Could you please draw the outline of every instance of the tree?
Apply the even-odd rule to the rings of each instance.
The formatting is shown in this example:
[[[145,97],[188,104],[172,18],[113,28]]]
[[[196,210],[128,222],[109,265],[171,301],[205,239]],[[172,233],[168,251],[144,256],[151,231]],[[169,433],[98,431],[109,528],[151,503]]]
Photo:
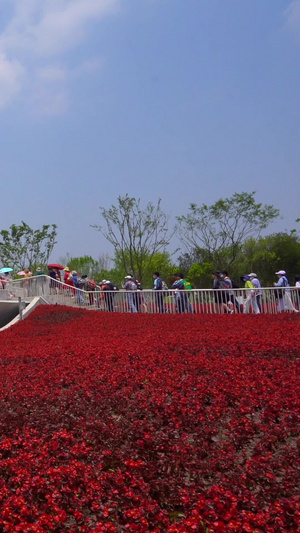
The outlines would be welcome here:
[[[199,248],[205,249],[207,253],[207,261],[213,263],[216,267],[221,269],[229,268],[235,261],[238,256],[242,243],[248,238],[252,236],[259,237],[262,230],[266,228],[269,224],[279,216],[279,210],[275,209],[272,205],[264,205],[255,202],[255,192],[249,193],[243,192],[241,193],[235,193],[232,197],[219,200],[210,206],[203,204],[199,207],[194,203],[190,205],[189,213],[185,216],[176,217],[179,222],[179,237],[189,250],[193,250]]]
[[[261,237],[257,240],[253,238],[248,239],[243,245],[241,254],[239,259],[234,266],[234,271],[238,266],[240,274],[246,274],[250,272],[256,272],[261,282],[265,286],[272,286],[274,280],[276,280],[275,272],[283,268],[287,273],[291,283],[293,283],[293,278],[296,274],[300,274],[300,238],[293,233],[290,234],[282,232],[269,235],[265,237]]]
[[[0,242],[0,258],[4,266],[8,266],[15,269],[22,270],[25,268],[35,269],[37,265],[46,265],[53,248],[56,243],[57,227],[55,224],[49,225],[43,225],[41,229],[32,230],[23,220],[20,226],[14,224],[7,230],[2,230],[0,234],[2,238],[2,242]]]
[[[101,214],[106,224],[106,228],[98,225],[91,226],[101,232],[104,237],[113,245],[115,254],[121,261],[124,271],[133,275],[142,282],[144,277],[145,267],[145,262],[147,259],[147,265],[151,268],[153,258],[156,253],[160,251],[164,252],[174,232],[170,234],[168,228],[168,216],[161,210],[161,200],[159,199],[156,205],[150,202],[143,209],[140,204],[140,200],[127,195],[124,197],[118,196],[118,206],[113,205],[108,209],[100,207]]]
[[[98,261],[87,255],[79,257],[73,257],[68,254],[60,259],[61,264],[68,266],[71,271],[76,270],[79,274],[84,275],[85,273],[89,277],[94,278],[98,271]]]
[[[212,284],[214,266],[210,263],[194,263],[190,268],[187,274],[187,279],[193,284],[194,288],[199,288],[203,289],[208,287],[211,288]]]
[[[145,254],[144,259],[142,266],[143,276],[143,288],[153,288],[153,272],[159,271],[161,277],[168,283],[170,278],[171,278],[176,270],[175,266],[172,264],[170,254],[167,252],[157,252],[151,256],[149,254]],[[111,270],[115,277],[114,279],[120,283],[124,281],[124,277],[128,272],[123,265],[123,258],[120,254],[116,254],[114,260],[115,268]],[[137,271],[137,268],[133,268],[133,272]]]

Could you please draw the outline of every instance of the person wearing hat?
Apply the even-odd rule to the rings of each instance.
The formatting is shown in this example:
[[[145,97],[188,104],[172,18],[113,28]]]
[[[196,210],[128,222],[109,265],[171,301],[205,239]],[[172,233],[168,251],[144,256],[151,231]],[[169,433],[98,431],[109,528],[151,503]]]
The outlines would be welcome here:
[[[115,298],[114,286],[111,282],[110,280],[106,280],[104,284],[104,286],[102,290],[104,291],[104,298],[107,310],[110,312],[114,312],[114,296]]]
[[[130,309],[132,313],[138,313],[137,308],[135,304],[135,295],[137,290],[137,286],[134,279],[132,275],[129,275],[125,276],[125,283],[123,287],[127,292],[127,299]]]
[[[64,270],[65,274],[64,275],[64,282],[67,286],[71,288],[69,293],[73,299],[75,292],[74,285],[71,273],[69,267],[65,267]]]
[[[253,272],[248,275],[250,279],[256,290],[256,297],[257,305],[259,309],[260,313],[262,312],[261,301],[262,294],[261,285],[256,273],[253,273]]]
[[[225,276],[223,272],[216,271],[213,272],[214,278],[213,282],[214,298],[217,310],[221,313],[225,313],[232,314],[233,312],[232,303],[230,299],[230,289],[232,286],[231,282],[228,276]]]
[[[278,312],[284,312],[284,303],[285,287],[288,287],[289,284],[286,275],[286,271],[282,270],[279,270],[279,271],[275,273],[278,277],[278,283],[274,282],[274,287],[278,287],[274,292],[275,297],[278,301]]]
[[[64,283],[67,284],[69,283],[67,283],[68,281],[70,276],[70,272],[69,267],[65,267],[64,270]]]
[[[275,273],[278,277],[278,282],[273,285],[279,288],[275,289],[275,297],[278,301],[278,312],[284,312],[285,310],[294,312],[298,313],[299,311],[295,308],[291,299],[290,289],[289,282],[286,276],[286,271],[280,270]]]
[[[254,314],[260,314],[260,312],[259,307],[258,307],[256,298],[257,290],[249,276],[250,275],[245,275],[240,278],[245,284],[245,288],[247,289],[246,295],[246,299],[244,303],[244,313],[248,313],[251,306]]]

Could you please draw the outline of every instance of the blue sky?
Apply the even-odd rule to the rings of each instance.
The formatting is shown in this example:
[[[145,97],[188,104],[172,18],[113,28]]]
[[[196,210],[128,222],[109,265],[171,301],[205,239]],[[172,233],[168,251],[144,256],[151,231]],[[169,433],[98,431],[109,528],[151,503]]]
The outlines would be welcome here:
[[[135,196],[145,203],[162,198],[162,208],[174,219],[176,215],[186,214],[190,203],[209,203],[241,191],[257,191],[256,200],[279,207],[283,219],[269,227],[268,232],[293,229],[300,214],[299,200],[300,136],[300,0],[0,0],[0,162],[2,189],[2,230],[24,221],[34,228],[51,223],[58,224],[58,241],[51,258],[57,260],[68,252],[75,257],[87,254],[96,257],[112,250],[102,236],[89,226],[101,222],[99,207],[115,204],[119,195]]]

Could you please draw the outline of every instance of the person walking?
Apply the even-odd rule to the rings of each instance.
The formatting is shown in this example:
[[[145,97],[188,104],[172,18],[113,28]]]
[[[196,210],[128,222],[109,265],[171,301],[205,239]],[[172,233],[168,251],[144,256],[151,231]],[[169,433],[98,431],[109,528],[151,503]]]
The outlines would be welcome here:
[[[188,296],[185,285],[185,281],[182,273],[175,273],[174,278],[175,276],[175,281],[172,285],[172,288],[176,290],[174,295],[175,301],[175,305],[178,313],[184,313],[186,309],[189,313],[189,301]]]
[[[163,281],[161,277],[160,278],[160,274],[158,271],[153,273],[154,284],[153,289],[155,292],[154,297],[155,295],[155,301],[156,305],[158,308],[160,313],[164,313],[166,312],[165,305],[165,297],[163,289]]]
[[[225,277],[223,273],[219,271],[215,271],[214,274],[213,286],[214,294],[214,298],[217,308],[217,312],[230,314],[234,313],[231,307],[232,303],[229,307],[228,302],[229,300],[231,283],[225,280]]]
[[[294,279],[295,287],[294,292],[295,298],[298,308],[300,308],[300,275],[295,275]]]
[[[132,275],[129,275],[125,276],[125,283],[123,287],[127,293],[127,299],[129,306],[130,310],[133,314],[138,312],[137,308],[135,304],[135,295],[137,290],[137,286],[134,279]]]
[[[278,282],[273,284],[278,289],[275,289],[275,297],[278,301],[278,307],[277,305],[278,312],[290,311],[298,313],[300,311],[295,308],[291,299],[290,289],[289,282],[286,276],[286,271],[280,270],[275,273],[278,277]]]
[[[256,314],[260,314],[260,311],[257,304],[256,295],[256,291],[255,287],[247,274],[243,276],[241,276],[241,280],[245,283],[245,287],[247,290],[246,295],[246,299],[244,303],[244,313],[249,313],[250,307],[252,307],[252,311]]]
[[[79,278],[77,271],[73,270],[71,274],[72,276],[73,283],[76,289],[77,295],[77,300],[79,304],[84,304],[85,302],[82,289],[81,290],[79,279],[81,280],[81,278]]]
[[[106,280],[105,285],[103,289],[104,293],[104,298],[107,309],[110,313],[114,311],[114,297],[115,299],[114,285],[109,281],[111,280]]]
[[[233,289],[233,288],[237,288],[237,283],[233,282],[229,275],[228,271],[223,271],[222,273],[224,277],[224,280],[228,287],[228,298],[227,302],[230,307],[230,303],[233,305],[231,306],[236,308],[237,313],[242,313],[243,311],[241,306],[237,298],[236,299],[236,294]]]
[[[261,314],[262,311],[261,299],[262,297],[262,291],[260,282],[256,274],[256,273],[251,272],[249,275],[250,280],[254,286],[256,290],[256,297],[257,305]]]

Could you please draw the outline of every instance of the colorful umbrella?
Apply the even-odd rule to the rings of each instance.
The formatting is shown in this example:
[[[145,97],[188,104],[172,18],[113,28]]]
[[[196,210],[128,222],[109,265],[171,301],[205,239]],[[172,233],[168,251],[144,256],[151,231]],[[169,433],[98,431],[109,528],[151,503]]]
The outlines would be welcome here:
[[[4,267],[0,269],[0,273],[5,273],[12,272],[13,270],[13,268],[8,267]]]
[[[65,269],[63,268],[65,267],[59,264],[48,264],[48,266],[47,264],[48,268],[53,268],[61,270]]]
[[[26,275],[27,274],[23,271],[21,271],[17,273],[17,275],[22,276]],[[30,271],[29,274],[32,274]]]

